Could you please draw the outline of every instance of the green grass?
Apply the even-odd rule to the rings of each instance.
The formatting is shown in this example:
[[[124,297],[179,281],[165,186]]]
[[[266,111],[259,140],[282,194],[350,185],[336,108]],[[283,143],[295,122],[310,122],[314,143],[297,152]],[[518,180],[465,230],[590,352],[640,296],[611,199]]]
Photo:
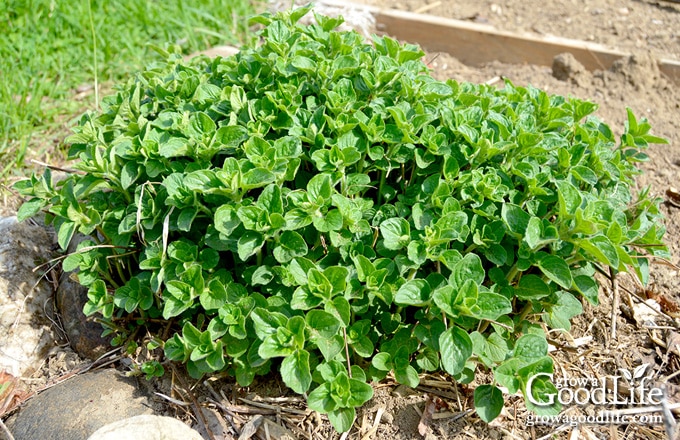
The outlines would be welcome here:
[[[165,47],[169,44],[178,44],[186,54],[218,44],[240,44],[247,35],[247,19],[255,10],[248,0],[97,0],[5,0],[0,3],[0,78],[0,181],[26,173],[24,166],[27,157],[47,158],[60,155],[58,145],[70,121],[84,111],[95,107],[94,93],[84,93],[77,99],[78,91],[94,87],[95,79],[106,88],[143,68],[159,56],[151,49],[150,45]]]

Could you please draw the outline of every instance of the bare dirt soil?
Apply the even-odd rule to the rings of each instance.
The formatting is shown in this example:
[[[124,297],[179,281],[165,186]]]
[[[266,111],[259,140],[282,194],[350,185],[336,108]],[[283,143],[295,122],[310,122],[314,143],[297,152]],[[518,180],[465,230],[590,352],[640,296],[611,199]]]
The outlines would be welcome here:
[[[358,0],[354,2],[377,6],[487,24],[501,30],[538,35],[549,35],[598,43],[628,53],[640,51],[650,51],[658,57],[680,59],[680,4],[661,0],[471,0]]]

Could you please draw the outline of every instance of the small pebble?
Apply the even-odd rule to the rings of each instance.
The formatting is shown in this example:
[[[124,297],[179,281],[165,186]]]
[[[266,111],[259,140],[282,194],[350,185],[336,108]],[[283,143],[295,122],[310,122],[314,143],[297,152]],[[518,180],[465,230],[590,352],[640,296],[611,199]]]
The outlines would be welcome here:
[[[393,423],[394,419],[394,417],[390,412],[386,411],[382,414],[382,418],[381,419],[385,424],[390,425]]]
[[[405,385],[401,384],[400,383],[392,392],[392,394],[396,396],[402,397],[406,397],[411,396],[417,394],[417,392],[413,389]]]

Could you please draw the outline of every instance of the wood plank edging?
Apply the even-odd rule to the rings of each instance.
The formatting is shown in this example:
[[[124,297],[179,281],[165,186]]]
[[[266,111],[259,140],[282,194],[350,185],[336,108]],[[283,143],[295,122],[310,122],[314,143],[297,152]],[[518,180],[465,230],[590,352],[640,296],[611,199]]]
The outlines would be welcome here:
[[[497,30],[490,26],[452,19],[391,9],[386,9],[339,0],[320,0],[323,4],[339,8],[347,8],[365,10],[374,16],[377,30],[400,40],[418,44],[428,51],[435,51],[447,52],[465,64],[474,66],[497,60],[504,63],[515,64],[531,64],[551,66],[555,55],[569,51],[588,70],[608,70],[616,60],[630,56],[624,52],[613,50],[599,44],[557,37],[543,37]],[[658,63],[660,71],[675,83],[680,84],[680,61],[669,59],[659,59]]]

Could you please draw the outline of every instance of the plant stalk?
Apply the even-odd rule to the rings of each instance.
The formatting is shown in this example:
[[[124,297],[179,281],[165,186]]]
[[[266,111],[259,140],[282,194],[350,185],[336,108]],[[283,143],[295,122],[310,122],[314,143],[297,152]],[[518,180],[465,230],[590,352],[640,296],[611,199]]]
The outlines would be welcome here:
[[[345,352],[346,357],[348,374],[350,378],[352,378],[351,365],[350,361],[349,348],[348,346],[346,329],[347,328],[343,327],[343,336],[344,340]]]

